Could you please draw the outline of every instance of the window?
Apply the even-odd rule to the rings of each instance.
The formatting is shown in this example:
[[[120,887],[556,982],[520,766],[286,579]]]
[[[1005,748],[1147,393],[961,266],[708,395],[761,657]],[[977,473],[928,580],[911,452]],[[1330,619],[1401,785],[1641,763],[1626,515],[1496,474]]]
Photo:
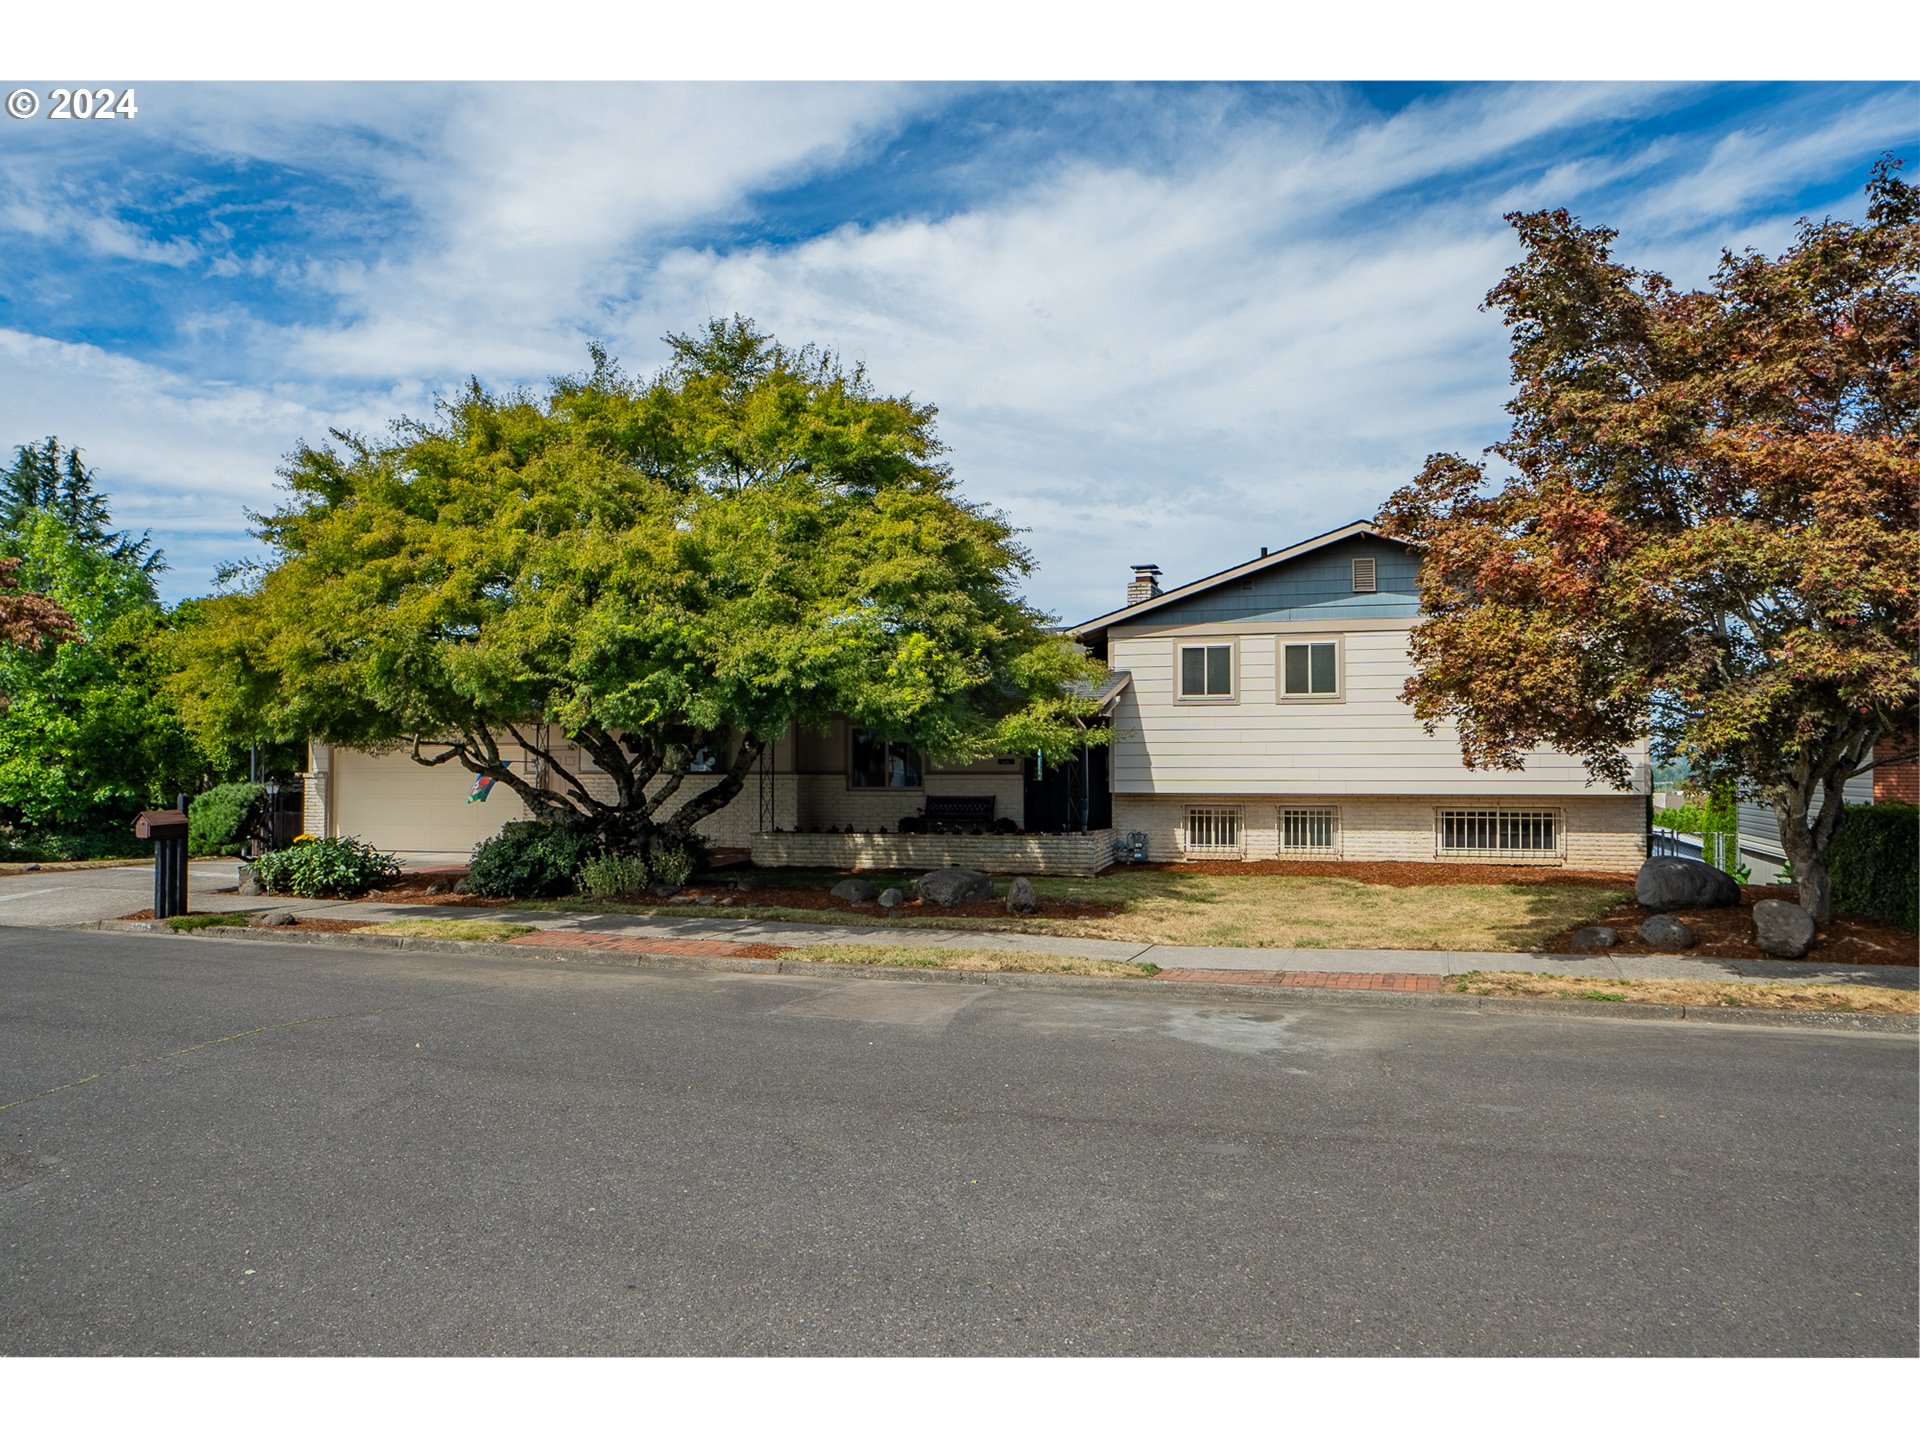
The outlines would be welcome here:
[[[1351,564],[1352,590],[1356,593],[1372,593],[1376,591],[1376,561],[1374,557],[1354,557]]]
[[[1283,854],[1332,854],[1337,852],[1337,807],[1283,807],[1280,812],[1280,849]]]
[[[1225,700],[1234,698],[1234,647],[1231,643],[1212,645],[1183,645],[1178,647],[1179,669],[1179,698],[1185,700]]]
[[[1196,857],[1239,857],[1244,853],[1240,808],[1188,807],[1183,848],[1185,854]]]
[[[851,757],[849,772],[850,784],[856,788],[918,789],[923,785],[920,753],[906,744],[881,740],[867,730],[856,728],[852,732]]]
[[[1336,640],[1292,642],[1282,644],[1282,697],[1288,699],[1336,699],[1340,697],[1340,642]]]
[[[1558,811],[1438,810],[1437,815],[1437,850],[1443,856],[1503,857],[1508,856],[1556,856],[1558,852]]]

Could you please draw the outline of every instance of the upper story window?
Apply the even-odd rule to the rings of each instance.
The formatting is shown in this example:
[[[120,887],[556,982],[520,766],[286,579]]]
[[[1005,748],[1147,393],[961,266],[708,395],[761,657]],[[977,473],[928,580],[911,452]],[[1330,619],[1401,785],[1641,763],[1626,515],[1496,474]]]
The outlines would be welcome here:
[[[1229,700],[1235,698],[1235,646],[1228,644],[1182,645],[1178,647],[1179,698],[1183,700]]]
[[[1341,644],[1337,639],[1282,643],[1281,696],[1287,699],[1338,699],[1341,695]]]
[[[863,788],[918,789],[923,785],[923,768],[919,752],[905,743],[882,740],[866,729],[854,728],[852,733],[849,775],[851,787]]]

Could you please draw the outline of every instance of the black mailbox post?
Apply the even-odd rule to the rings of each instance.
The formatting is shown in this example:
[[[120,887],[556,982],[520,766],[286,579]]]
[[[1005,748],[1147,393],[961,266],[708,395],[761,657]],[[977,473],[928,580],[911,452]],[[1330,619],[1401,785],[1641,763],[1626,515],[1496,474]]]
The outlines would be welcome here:
[[[155,841],[154,893],[153,909],[156,920],[187,913],[187,852],[188,818],[183,807],[179,809],[142,812],[135,820],[135,837]]]

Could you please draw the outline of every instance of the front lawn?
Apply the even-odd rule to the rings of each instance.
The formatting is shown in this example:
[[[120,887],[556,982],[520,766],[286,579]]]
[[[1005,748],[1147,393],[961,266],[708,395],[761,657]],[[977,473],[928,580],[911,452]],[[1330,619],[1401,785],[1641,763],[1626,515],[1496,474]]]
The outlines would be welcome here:
[[[799,922],[1041,933],[1159,944],[1278,948],[1460,950],[1524,950],[1538,948],[1551,936],[1590,921],[1627,899],[1624,892],[1587,885],[1461,883],[1389,886],[1331,877],[1120,869],[1096,877],[1032,876],[1040,900],[1074,909],[1070,915],[1016,917],[997,912],[961,914],[912,903],[890,912],[873,905],[825,909],[755,901],[755,891],[714,891],[715,903],[622,903],[578,899],[520,903],[568,910],[765,919]],[[759,887],[827,889],[840,876],[755,872]],[[897,883],[876,875],[876,884]]]

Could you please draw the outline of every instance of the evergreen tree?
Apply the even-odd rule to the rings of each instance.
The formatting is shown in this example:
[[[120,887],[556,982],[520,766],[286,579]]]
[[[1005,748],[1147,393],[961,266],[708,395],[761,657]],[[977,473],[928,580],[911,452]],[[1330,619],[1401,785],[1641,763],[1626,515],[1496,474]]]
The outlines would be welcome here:
[[[41,508],[57,516],[77,543],[99,549],[114,560],[129,562],[149,576],[165,567],[161,554],[153,549],[149,531],[136,538],[128,531],[113,531],[106,498],[95,490],[95,473],[83,463],[79,450],[63,446],[57,437],[49,436],[43,443],[16,446],[14,464],[0,476],[0,535],[17,538],[25,529],[33,511]]]

